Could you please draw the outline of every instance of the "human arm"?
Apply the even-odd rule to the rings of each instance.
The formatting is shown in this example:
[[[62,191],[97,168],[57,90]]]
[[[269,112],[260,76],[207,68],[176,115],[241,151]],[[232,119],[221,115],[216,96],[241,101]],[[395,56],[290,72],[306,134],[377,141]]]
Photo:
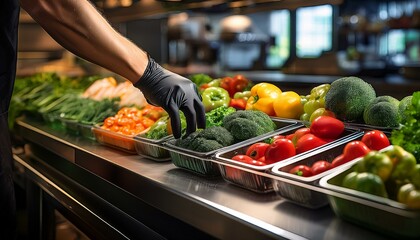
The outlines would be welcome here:
[[[171,123],[175,137],[180,137],[181,131],[178,111],[182,109],[187,119],[187,133],[193,132],[197,125],[200,129],[205,127],[205,117],[203,107],[194,84],[187,79],[164,69],[150,58],[146,53],[126,38],[119,34],[87,0],[21,0],[21,6],[61,45],[78,56],[110,70],[128,79],[141,89],[146,98],[152,103],[163,107],[169,114],[171,118]]]

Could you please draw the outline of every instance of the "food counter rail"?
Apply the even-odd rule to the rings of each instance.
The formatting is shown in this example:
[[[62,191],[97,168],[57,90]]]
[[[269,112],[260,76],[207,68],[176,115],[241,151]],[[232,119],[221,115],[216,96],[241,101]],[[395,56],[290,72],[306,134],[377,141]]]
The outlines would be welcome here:
[[[260,194],[229,184],[220,178],[208,179],[176,167],[170,162],[155,162],[136,155],[132,155],[101,145],[94,141],[70,135],[64,132],[54,130],[33,119],[20,119],[18,123],[18,133],[28,142],[25,156],[14,156],[15,162],[22,170],[25,181],[29,210],[30,232],[41,239],[46,239],[50,231],[47,219],[51,214],[51,209],[57,209],[75,225],[93,239],[322,239],[367,239],[374,240],[387,237],[344,221],[335,216],[330,207],[325,207],[315,210],[304,208],[283,200],[274,194]]]

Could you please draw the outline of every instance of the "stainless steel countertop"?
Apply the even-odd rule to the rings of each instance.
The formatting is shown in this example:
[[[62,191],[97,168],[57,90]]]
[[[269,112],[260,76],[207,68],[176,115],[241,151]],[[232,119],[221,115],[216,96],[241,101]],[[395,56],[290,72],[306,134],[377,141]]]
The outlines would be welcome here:
[[[219,239],[271,239],[345,239],[386,239],[386,237],[339,219],[333,212],[329,206],[317,210],[307,209],[281,199],[276,194],[258,194],[227,183],[222,178],[208,179],[176,167],[170,162],[157,162],[149,160],[137,155],[133,155],[101,145],[94,141],[70,135],[61,131],[54,130],[35,120],[26,119],[18,121],[21,134],[28,140],[38,144],[61,156],[72,164],[92,172],[99,178],[112,183],[145,202]],[[84,185],[82,178],[80,183]]]

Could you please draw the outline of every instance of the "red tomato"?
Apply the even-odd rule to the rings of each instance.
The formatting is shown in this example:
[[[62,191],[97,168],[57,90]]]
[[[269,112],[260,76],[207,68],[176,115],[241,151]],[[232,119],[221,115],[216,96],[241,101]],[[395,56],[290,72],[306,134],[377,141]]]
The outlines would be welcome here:
[[[373,130],[364,134],[364,135],[361,140],[362,142],[366,144],[366,146],[372,150],[376,150],[378,151],[390,145],[390,142],[388,138],[382,131],[377,130]]]
[[[289,173],[304,177],[309,177],[313,175],[311,171],[311,168],[305,165],[298,165],[294,167],[289,171]]]
[[[296,130],[293,136],[292,142],[296,145],[297,141],[303,136],[311,132],[310,128],[304,127],[305,128],[301,128],[297,130]]]
[[[344,158],[344,156],[345,155],[341,154],[335,158],[332,162],[331,164],[331,168],[334,168],[343,164],[346,162]]]
[[[328,116],[320,116],[315,119],[311,124],[310,129],[311,129],[311,133],[321,138],[325,138],[334,139],[338,138],[343,132],[344,130],[344,123],[341,121],[335,118]]]
[[[370,151],[370,150],[363,142],[359,141],[353,141],[351,142],[346,144],[345,149],[344,147],[343,153],[344,161],[347,162],[356,158],[362,157]]]
[[[255,160],[250,157],[246,155],[243,155],[239,154],[241,155],[236,155],[231,159],[234,160],[239,161],[244,163],[259,166],[264,166],[267,165],[263,162],[256,160]]]
[[[312,171],[313,175],[317,175],[318,174],[326,171],[330,169],[331,169],[331,163],[327,161],[323,160],[320,160],[312,164],[311,169],[311,173]]]
[[[247,148],[246,155],[251,157],[253,159],[257,160],[264,156],[265,154],[266,149],[270,146],[270,144],[261,142],[257,142],[259,143],[252,144],[248,149]]]
[[[297,154],[305,152],[315,148],[323,145],[327,143],[326,141],[318,137],[313,134],[309,133],[310,134],[306,134],[299,139],[296,144],[296,152]]]
[[[290,134],[289,134],[285,136],[285,138],[290,140],[293,141],[294,135],[294,133]]]
[[[296,155],[295,147],[294,146],[291,140],[283,138],[284,139],[279,139],[272,143],[270,145],[267,149],[265,153],[265,160],[266,164],[269,164],[277,162],[291,157],[295,155]]]

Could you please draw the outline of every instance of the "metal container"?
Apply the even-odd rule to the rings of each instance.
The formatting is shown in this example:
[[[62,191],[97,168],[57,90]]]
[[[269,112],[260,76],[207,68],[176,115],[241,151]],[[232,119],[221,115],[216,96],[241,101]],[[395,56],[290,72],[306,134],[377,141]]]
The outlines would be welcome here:
[[[345,220],[387,235],[396,237],[396,239],[406,239],[410,238],[415,239],[420,239],[420,210],[407,209],[406,205],[390,199],[342,187],[341,184],[345,176],[353,170],[351,168],[358,162],[356,161],[351,164],[346,165],[329,175],[324,176],[320,181],[320,186],[328,191],[328,198],[333,210],[337,216]]]
[[[359,140],[363,137],[363,132],[356,132],[340,140],[335,143],[327,145],[324,147],[296,158],[288,162],[282,161],[274,165],[270,172],[275,176],[280,178],[273,178],[273,186],[276,193],[284,199],[305,207],[315,209],[328,205],[328,201],[327,197],[324,193],[300,186],[292,184],[287,181],[282,181],[281,179],[288,179],[305,184],[319,186],[319,180],[324,176],[336,171],[336,168],[331,169],[313,176],[305,177],[289,173],[290,170],[296,166],[303,164],[303,165],[312,166],[312,164],[319,160],[324,160],[331,163],[336,157],[343,153],[343,150],[346,144],[354,140]]]
[[[145,133],[144,133],[134,137],[135,148],[138,155],[148,158],[155,161],[167,161],[171,160],[169,152],[166,148],[163,147],[163,143],[171,139],[173,139],[173,136],[167,136],[160,139],[154,140],[156,139],[150,139],[145,137]]]
[[[102,129],[99,125],[95,125],[94,127],[93,125],[92,131],[94,135],[96,140],[101,144],[115,148],[129,153],[136,154],[135,142],[133,136],[129,136],[113,132],[108,130]]]
[[[231,148],[226,151],[221,151],[216,154],[215,160],[218,164],[223,178],[228,182],[255,192],[262,193],[272,192],[274,190],[272,178],[266,176],[266,174],[259,174],[262,173],[269,173],[272,168],[279,163],[275,163],[264,166],[257,166],[232,160],[232,157],[238,154],[246,154],[246,150],[254,143],[259,142],[263,142],[268,139],[279,134],[287,135],[293,133],[298,129],[304,127],[302,124],[299,128],[289,129],[283,132],[279,132],[260,138],[256,141],[246,143],[236,148]],[[309,154],[313,154],[317,152],[324,151],[329,146],[334,146],[340,142],[347,142],[360,136],[361,132],[356,129],[345,128],[344,132],[340,138],[325,145],[303,153],[299,154],[287,159],[282,160],[281,163],[287,164],[288,163],[296,160],[305,158]]]
[[[95,135],[94,135],[92,130],[93,126],[89,124],[78,123],[77,126],[79,133],[82,137],[93,140],[95,140]]]
[[[218,151],[222,151],[228,149],[237,147],[241,145],[246,142],[252,142],[260,138],[274,133],[278,134],[289,129],[295,129],[303,125],[293,120],[287,120],[273,119],[273,121],[277,127],[275,131],[270,133],[264,134],[258,137],[253,138],[219,149],[208,152],[203,153],[192,151],[188,149],[182,148],[175,145],[175,139],[169,140],[164,143],[168,150],[172,159],[172,163],[176,166],[193,172],[207,177],[211,177],[220,176],[220,171],[217,163],[213,162],[212,159],[214,159],[215,155]]]

